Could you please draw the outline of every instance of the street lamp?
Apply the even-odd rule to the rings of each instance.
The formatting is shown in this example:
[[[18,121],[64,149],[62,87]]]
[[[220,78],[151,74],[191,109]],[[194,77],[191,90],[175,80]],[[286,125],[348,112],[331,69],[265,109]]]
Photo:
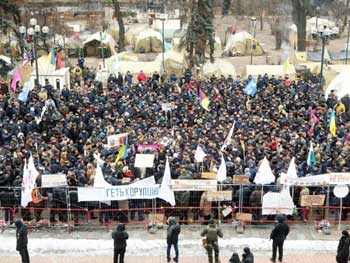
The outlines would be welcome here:
[[[49,27],[45,26],[41,27],[41,26],[37,24],[37,19],[33,18],[32,17],[29,21],[29,27],[27,28],[23,25],[19,27],[19,32],[21,33],[22,37],[27,43],[27,44],[31,43],[32,47],[32,53],[34,57],[35,61],[36,73],[35,85],[37,86],[40,84],[39,81],[38,61],[37,58],[37,48],[38,40],[41,39],[45,42],[46,37],[49,32]]]
[[[348,33],[347,40],[346,51],[346,55],[345,64],[347,65],[348,56],[349,44],[350,30],[350,21],[348,21]]]
[[[164,30],[165,32],[164,25],[165,21],[167,20],[168,16],[167,14],[162,13],[157,17],[155,18],[158,19],[162,22],[162,69],[164,72],[165,68],[165,60],[164,56],[165,52],[165,37]]]
[[[251,27],[253,30],[253,38],[251,44],[251,57],[250,62],[251,66],[253,62],[253,50],[257,49],[256,48],[256,44],[254,42],[256,35],[256,19],[255,17],[251,17]]]
[[[324,61],[325,45],[325,40],[326,36],[325,33],[327,26],[324,26],[323,30],[319,31],[322,43],[322,47],[321,60],[321,68],[320,72],[321,82],[321,86],[323,86],[323,73]]]

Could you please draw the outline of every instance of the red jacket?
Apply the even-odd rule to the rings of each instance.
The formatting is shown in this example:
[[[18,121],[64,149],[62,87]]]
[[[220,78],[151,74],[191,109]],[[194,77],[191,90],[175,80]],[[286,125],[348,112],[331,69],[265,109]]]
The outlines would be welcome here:
[[[147,79],[147,77],[145,73],[141,72],[140,72],[137,77],[138,81],[146,81]]]

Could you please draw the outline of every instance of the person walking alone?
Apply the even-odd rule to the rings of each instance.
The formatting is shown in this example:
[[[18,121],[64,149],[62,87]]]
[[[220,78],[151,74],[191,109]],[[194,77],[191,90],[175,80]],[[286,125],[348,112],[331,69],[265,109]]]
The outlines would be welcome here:
[[[288,225],[284,222],[286,220],[285,219],[284,215],[277,215],[276,218],[277,219],[277,223],[272,231],[270,235],[270,240],[272,239],[273,240],[272,247],[272,256],[271,261],[276,263],[277,247],[279,255],[278,258],[279,262],[282,262],[283,256],[283,245],[285,240],[288,235],[290,230]]]
[[[349,258],[349,254],[350,238],[349,233],[347,230],[343,230],[342,232],[342,236],[339,241],[337,250],[336,261],[338,263],[347,263]]]
[[[126,240],[130,237],[129,236],[125,229],[125,225],[123,224],[118,224],[118,225],[115,231],[113,231],[112,236],[112,237],[114,240],[114,263],[124,263],[124,257],[126,249],[127,244]]]
[[[175,257],[173,258],[174,262],[178,262],[179,258],[178,242],[178,238],[181,231],[181,226],[176,222],[176,218],[174,217],[169,217],[168,222],[169,225],[167,231],[167,262],[170,262],[171,260],[170,253],[171,255],[171,247],[174,246],[175,253]]]
[[[201,235],[202,237],[206,237],[206,248],[208,255],[208,261],[209,263],[213,263],[213,252],[214,250],[215,263],[219,263],[219,254],[218,237],[222,238],[223,234],[220,228],[217,227],[213,219],[209,219],[209,226],[202,231]]]
[[[30,260],[27,246],[28,242],[28,238],[27,235],[28,233],[26,225],[20,220],[16,220],[15,224],[16,228],[16,238],[17,242],[16,245],[16,249],[19,253],[21,255],[22,263],[30,263]]]

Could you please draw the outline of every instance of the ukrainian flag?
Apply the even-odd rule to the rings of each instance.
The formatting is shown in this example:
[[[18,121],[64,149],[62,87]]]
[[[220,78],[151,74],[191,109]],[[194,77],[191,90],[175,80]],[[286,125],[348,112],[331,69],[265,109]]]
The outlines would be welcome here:
[[[48,56],[48,60],[51,65],[56,65],[56,57],[55,52],[53,48],[52,49],[51,47],[50,52]]]
[[[334,138],[335,136],[336,138],[336,126],[335,115],[335,111],[333,110],[330,116],[330,125],[329,130],[330,128],[330,132]]]

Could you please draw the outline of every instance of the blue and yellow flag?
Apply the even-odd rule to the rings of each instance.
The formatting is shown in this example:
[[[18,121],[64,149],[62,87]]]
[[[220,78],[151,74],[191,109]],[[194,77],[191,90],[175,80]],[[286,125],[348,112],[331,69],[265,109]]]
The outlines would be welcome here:
[[[53,48],[52,49],[51,47],[50,52],[48,56],[49,63],[52,65],[56,65],[56,57],[55,52]]]
[[[333,110],[330,116],[330,127],[329,125],[330,132],[334,138],[335,136],[336,138],[336,126],[335,115],[335,111]]]

